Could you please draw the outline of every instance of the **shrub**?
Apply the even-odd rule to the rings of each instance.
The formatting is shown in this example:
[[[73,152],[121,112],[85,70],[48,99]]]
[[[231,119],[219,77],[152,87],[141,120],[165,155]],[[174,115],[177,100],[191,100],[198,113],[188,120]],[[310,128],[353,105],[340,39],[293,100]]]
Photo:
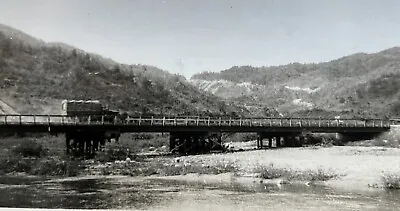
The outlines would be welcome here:
[[[199,163],[185,163],[179,164],[165,165],[160,168],[161,174],[167,176],[180,175],[184,175],[192,173],[205,174],[216,174],[214,175],[225,173],[235,173],[235,175],[238,171],[238,168],[235,163],[231,162],[219,162],[213,165],[206,165]]]
[[[277,168],[272,164],[267,165],[269,166],[258,166],[255,170],[255,172],[260,173],[260,177],[266,179],[271,179],[280,178],[286,175],[290,175],[289,170],[285,168]]]
[[[100,152],[97,154],[95,159],[101,162],[112,162],[118,160],[124,160],[132,155],[130,151],[126,146],[122,145],[114,145],[110,144],[106,149],[104,152]]]
[[[288,180],[311,181],[326,181],[332,179],[337,178],[339,175],[333,172],[322,170],[324,169],[312,170],[298,171],[286,168],[280,168],[274,167],[273,163],[268,165],[269,166],[260,166],[255,169],[255,172],[260,174],[259,176],[264,179],[270,179],[283,178]]]
[[[383,182],[383,187],[387,189],[400,189],[400,174],[390,173],[385,173],[381,176],[382,184]]]
[[[297,180],[318,181],[327,181],[331,179],[334,179],[340,176],[336,173],[332,171],[328,171],[321,169],[317,169],[319,170],[310,170],[298,173],[294,176]]]
[[[67,157],[66,159],[59,157],[48,157],[50,158],[43,159],[36,163],[35,167],[32,169],[31,173],[35,175],[56,176],[77,176],[79,173],[83,168],[80,162],[80,161],[68,159]]]
[[[30,139],[26,139],[17,145],[13,150],[14,153],[18,155],[20,155],[24,157],[41,157],[46,155],[47,153],[47,149],[44,148],[42,144],[39,143],[35,140]]]
[[[307,134],[303,137],[305,137],[305,144],[312,145],[333,146],[331,145],[338,146],[342,146],[344,145],[343,141],[339,138],[337,138],[333,135],[335,134],[325,134],[319,133],[321,134]]]
[[[219,162],[213,165],[207,165],[200,163],[196,162],[190,163],[187,162],[173,163],[166,164],[166,160],[162,159],[161,160],[155,159],[148,162],[120,162],[107,165],[102,170],[102,174],[105,175],[116,174],[136,176],[147,176],[156,174],[165,176],[184,175],[192,173],[205,174],[215,174],[228,173],[228,172],[237,174],[238,170],[237,166],[232,162]]]
[[[76,176],[83,168],[79,160],[71,160],[68,158],[60,157],[54,156],[56,157],[32,158],[28,158],[20,156],[8,155],[0,158],[0,173],[4,174],[16,172],[22,172],[33,175],[50,176]]]
[[[32,168],[34,161],[34,159],[31,159],[25,158],[21,156],[9,155],[10,156],[1,157],[0,162],[0,168],[2,172],[2,173],[21,172],[30,172]]]

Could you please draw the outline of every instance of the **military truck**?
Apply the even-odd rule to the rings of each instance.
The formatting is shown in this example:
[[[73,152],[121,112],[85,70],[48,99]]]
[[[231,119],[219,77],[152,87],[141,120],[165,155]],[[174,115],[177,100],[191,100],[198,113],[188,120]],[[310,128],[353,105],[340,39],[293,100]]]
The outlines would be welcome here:
[[[110,110],[108,107],[102,104],[97,100],[62,100],[62,110],[64,115],[74,118],[78,118],[78,121],[88,121],[88,117],[91,117],[90,121],[102,121],[103,117],[103,121],[110,122],[115,121],[115,117],[119,118],[119,112]]]
[[[63,115],[70,117],[70,121],[86,122],[91,123],[101,122],[112,123],[116,121],[121,121],[119,112],[110,110],[108,107],[102,104],[97,100],[62,100],[62,107]],[[86,151],[90,151],[92,153],[99,150],[98,146],[99,147],[104,147],[106,139],[109,143],[113,139],[118,143],[120,136],[120,132],[116,131],[102,130],[95,133],[86,134],[80,131],[70,132],[67,135],[66,143],[67,147],[67,154],[70,150],[77,151],[82,151],[85,145]]]

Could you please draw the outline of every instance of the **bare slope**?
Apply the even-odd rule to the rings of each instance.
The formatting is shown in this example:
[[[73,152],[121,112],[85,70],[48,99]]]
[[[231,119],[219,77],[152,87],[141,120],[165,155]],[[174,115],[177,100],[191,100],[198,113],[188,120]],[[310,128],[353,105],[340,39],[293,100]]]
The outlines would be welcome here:
[[[293,64],[271,67],[253,67],[249,66],[235,67],[216,73],[212,72],[206,72],[193,76],[191,80],[196,85],[206,91],[211,91],[207,88],[211,88],[216,95],[240,102],[256,102],[264,106],[276,108],[281,112],[290,115],[319,113],[309,111],[326,111],[325,113],[341,114],[352,116],[400,116],[400,48],[396,47],[372,54],[365,54],[359,53],[328,62],[316,64]],[[217,84],[216,81],[226,81],[231,88],[226,90],[225,85],[221,83]],[[242,83],[249,83],[253,86],[242,87]],[[235,94],[229,91],[235,89]]]
[[[7,113],[11,110],[20,113],[30,113],[39,114],[58,113],[60,109],[60,101],[64,99],[96,99],[108,104],[112,108],[137,114],[147,115],[156,114],[184,115],[189,114],[225,114],[233,112],[234,108],[227,105],[215,96],[199,90],[179,75],[173,75],[155,67],[144,65],[129,65],[119,64],[109,59],[104,58],[98,55],[88,53],[62,43],[46,43],[5,25],[0,25],[0,100],[11,108],[1,107],[3,113]]]

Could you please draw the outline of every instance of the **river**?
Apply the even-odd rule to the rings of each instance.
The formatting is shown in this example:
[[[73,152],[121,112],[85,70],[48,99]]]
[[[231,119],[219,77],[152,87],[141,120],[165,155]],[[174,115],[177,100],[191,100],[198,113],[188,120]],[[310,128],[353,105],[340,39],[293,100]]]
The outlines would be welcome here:
[[[164,210],[203,210],[207,209],[224,210],[398,210],[399,204],[398,199],[400,195],[399,191],[372,190],[359,193],[342,191],[319,185],[283,185],[279,186],[257,182],[245,183],[235,181],[216,183],[179,181],[175,180],[155,178],[116,177],[102,178],[72,178],[57,180],[27,177],[3,176],[0,180],[0,207],[41,208],[125,209]]]

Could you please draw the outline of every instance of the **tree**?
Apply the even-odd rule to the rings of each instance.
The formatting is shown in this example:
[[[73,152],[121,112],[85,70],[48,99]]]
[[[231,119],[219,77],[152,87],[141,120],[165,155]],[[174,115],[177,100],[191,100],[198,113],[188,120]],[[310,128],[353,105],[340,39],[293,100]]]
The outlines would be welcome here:
[[[77,57],[77,53],[76,49],[73,49],[71,52],[71,56],[72,58],[76,58]]]

